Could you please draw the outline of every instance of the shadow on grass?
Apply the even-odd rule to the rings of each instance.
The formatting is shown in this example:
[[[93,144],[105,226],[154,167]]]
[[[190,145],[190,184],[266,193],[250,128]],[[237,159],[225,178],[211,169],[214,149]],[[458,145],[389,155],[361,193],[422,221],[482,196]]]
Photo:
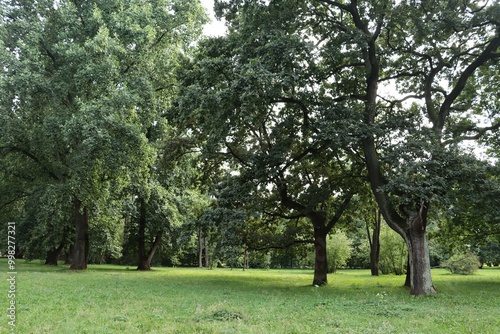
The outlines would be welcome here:
[[[403,286],[405,276],[371,276],[367,270],[343,270],[329,276],[329,284],[321,287],[312,286],[313,272],[310,270],[253,270],[243,271],[239,269],[221,269],[209,270],[205,268],[154,268],[149,271],[138,271],[135,266],[99,265],[90,265],[86,271],[71,271],[68,265],[46,266],[39,261],[29,261],[19,260],[17,264],[20,272],[80,272],[89,274],[96,273],[109,273],[143,279],[147,279],[150,284],[161,286],[174,285],[178,287],[183,286],[194,291],[199,290],[228,291],[235,294],[252,291],[265,294],[270,293],[277,294],[295,292],[299,294],[319,293],[323,295],[337,294],[341,295],[356,294],[376,294],[380,292],[390,292],[396,294],[408,294],[408,288]],[[454,290],[467,290],[471,293],[490,291],[496,296],[500,282],[500,268],[487,268],[469,276],[454,275],[441,269],[435,272],[434,282],[439,293],[452,294]],[[0,263],[6,261],[0,258]]]

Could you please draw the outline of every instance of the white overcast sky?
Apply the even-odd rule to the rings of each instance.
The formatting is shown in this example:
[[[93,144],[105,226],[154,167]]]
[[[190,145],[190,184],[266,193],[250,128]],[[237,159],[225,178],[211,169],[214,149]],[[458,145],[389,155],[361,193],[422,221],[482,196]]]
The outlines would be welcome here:
[[[207,13],[209,14],[211,22],[204,27],[204,34],[210,36],[219,36],[225,34],[226,29],[224,23],[220,21],[217,21],[214,15],[213,6],[213,0],[201,0],[202,5],[207,9]]]

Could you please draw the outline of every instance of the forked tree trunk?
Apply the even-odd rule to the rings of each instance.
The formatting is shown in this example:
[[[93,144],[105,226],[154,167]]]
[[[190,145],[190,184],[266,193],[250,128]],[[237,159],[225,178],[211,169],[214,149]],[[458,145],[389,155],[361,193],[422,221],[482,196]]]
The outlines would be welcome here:
[[[326,239],[327,233],[323,229],[315,228],[314,231],[315,260],[314,276],[313,281],[313,285],[321,286],[327,284],[327,269],[328,271],[327,262],[327,250]]]
[[[138,240],[138,265],[137,270],[150,270],[152,260],[161,242],[161,239],[163,234],[163,230],[159,230],[157,233],[149,251],[146,253],[146,236],[145,234],[147,221],[146,214],[146,202],[142,197],[140,200],[140,215],[139,219]]]
[[[154,256],[161,242],[161,239],[163,234],[163,230],[159,230],[156,235],[152,245],[148,253],[141,257],[140,258],[137,270],[151,270],[151,263]]]
[[[83,270],[87,268],[89,251],[89,225],[88,210],[86,207],[82,208],[82,201],[75,199],[73,203],[74,209],[75,235],[75,242],[73,247],[72,262],[70,269],[75,270]]]
[[[62,243],[56,248],[53,248],[48,251],[47,252],[46,258],[45,265],[49,265],[56,266],[58,265],[58,259],[64,248],[64,242],[60,242]]]
[[[314,271],[313,285],[317,286],[321,286],[328,283],[327,278],[328,267],[327,264],[327,249],[326,238],[328,234],[339,220],[348,206],[353,195],[352,193],[346,193],[343,198],[343,200],[333,216],[327,223],[327,214],[322,211],[316,211],[307,209],[307,207],[293,200],[288,196],[285,183],[283,183],[280,192],[282,203],[288,208],[299,211],[306,217],[310,219],[314,229],[315,264]]]

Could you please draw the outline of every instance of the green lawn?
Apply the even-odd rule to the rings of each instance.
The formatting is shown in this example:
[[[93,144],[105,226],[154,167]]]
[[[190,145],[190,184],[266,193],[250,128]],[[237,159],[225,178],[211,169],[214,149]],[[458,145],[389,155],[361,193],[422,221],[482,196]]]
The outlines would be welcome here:
[[[16,283],[17,320],[16,333],[72,334],[91,333],[101,334],[114,333],[312,333],[500,333],[500,268],[483,269],[471,276],[452,275],[444,270],[433,270],[433,278],[439,294],[435,296],[420,298],[410,296],[407,289],[401,287],[405,277],[391,276],[371,277],[367,270],[345,270],[329,277],[330,285],[319,288],[311,286],[312,272],[301,270],[250,270],[166,268],[158,268],[150,272],[140,272],[125,267],[108,265],[92,266],[85,272],[71,272],[65,267],[49,268],[37,263],[27,263],[18,259]],[[2,279],[0,285],[4,295],[2,305],[7,308],[8,280]],[[9,333],[8,318],[4,317],[0,326],[0,333]],[[5,259],[0,259],[5,278],[8,270]]]

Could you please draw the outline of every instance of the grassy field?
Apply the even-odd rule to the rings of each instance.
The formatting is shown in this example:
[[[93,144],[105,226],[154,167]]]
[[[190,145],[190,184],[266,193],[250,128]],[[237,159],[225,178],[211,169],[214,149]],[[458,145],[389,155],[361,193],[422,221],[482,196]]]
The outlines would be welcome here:
[[[330,276],[328,286],[317,288],[311,286],[312,272],[300,270],[250,270],[167,268],[159,268],[149,272],[138,272],[132,268],[108,265],[92,266],[85,272],[72,272],[63,266],[51,268],[18,260],[16,282],[17,323],[15,333],[71,334],[94,333],[280,333],[494,333],[500,333],[500,268],[483,269],[471,276],[453,275],[441,269],[433,270],[433,279],[440,294],[429,297],[412,297],[402,285],[404,277],[392,276],[371,277],[367,270],[345,270]],[[2,278],[0,287],[3,292],[3,309],[7,310],[9,282]],[[0,333],[10,333],[6,316],[0,325]],[[6,278],[8,269],[5,259],[0,259]]]

